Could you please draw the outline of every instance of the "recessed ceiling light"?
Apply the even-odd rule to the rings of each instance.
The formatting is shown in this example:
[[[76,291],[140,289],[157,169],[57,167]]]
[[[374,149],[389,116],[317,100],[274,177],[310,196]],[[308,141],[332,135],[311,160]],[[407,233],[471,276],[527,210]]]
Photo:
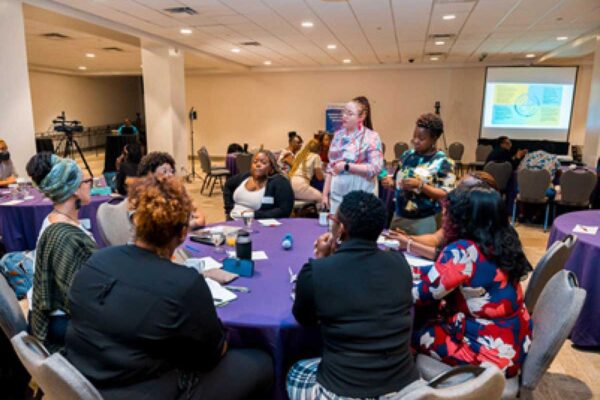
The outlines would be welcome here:
[[[265,65],[270,65],[273,63],[269,60],[267,60],[262,63]]]
[[[79,66],[78,69],[81,70],[87,70],[87,67],[83,66]]]
[[[439,59],[439,57],[435,56],[429,58],[431,59],[429,60],[434,61],[438,61]]]
[[[231,52],[235,53],[239,53],[242,51],[238,48],[233,48],[232,47]]]
[[[352,62],[351,59],[345,59],[344,58],[343,63],[348,64]]]
[[[450,15],[444,15],[443,18],[445,20],[452,20],[456,18],[456,15],[452,14],[448,14]]]
[[[310,28],[314,26],[314,23],[310,21],[305,21],[301,23],[301,26],[306,28]]]
[[[180,28],[180,33],[186,35],[191,35],[192,33],[192,29],[186,28],[182,28],[181,30]]]
[[[88,58],[94,58],[97,56],[93,53],[87,53],[84,55]]]
[[[337,48],[337,45],[335,44],[329,44],[328,46],[327,44],[327,49],[328,49],[332,50]]]
[[[559,36],[555,39],[559,41],[564,41],[568,39],[568,37],[566,36]]]
[[[440,46],[445,45],[445,41],[435,41],[435,45]]]
[[[525,57],[528,58],[534,58],[537,56],[533,53],[529,53],[528,55],[527,53]]]

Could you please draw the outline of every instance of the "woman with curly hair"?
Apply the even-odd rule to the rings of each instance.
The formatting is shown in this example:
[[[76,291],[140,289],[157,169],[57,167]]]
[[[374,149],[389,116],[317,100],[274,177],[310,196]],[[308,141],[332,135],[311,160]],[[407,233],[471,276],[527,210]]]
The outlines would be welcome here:
[[[416,122],[412,140],[413,148],[404,152],[399,161],[399,166],[394,178],[387,178],[382,181],[383,186],[396,187],[396,209],[391,224],[391,228],[399,228],[411,235],[417,235],[431,233],[437,231],[436,216],[442,210],[438,200],[442,200],[453,187],[455,182],[455,176],[452,172],[453,164],[443,151],[439,151],[436,147],[436,142],[444,131],[443,122],[439,116],[430,113],[421,115]]]
[[[523,301],[523,294],[520,282],[532,269],[524,253],[517,234],[508,221],[504,203],[499,193],[485,184],[472,187],[460,187],[448,194],[443,229],[447,244],[432,267],[414,269],[413,295],[416,306],[416,320],[425,320],[423,324],[415,323],[412,342],[417,351],[428,354],[448,364],[494,365],[504,371],[507,377],[515,376],[523,364],[531,341],[532,322]],[[424,306],[431,306],[439,312],[431,318],[424,317]]]
[[[189,216],[193,209],[192,202],[181,181],[173,177],[149,177],[134,180],[129,187],[130,207],[134,209],[135,241],[133,245],[115,246],[98,251],[85,264],[76,276],[69,293],[72,316],[66,339],[66,357],[99,389],[104,399],[215,399],[219,398],[234,399],[260,398],[271,383],[273,371],[271,359],[263,352],[252,350],[228,350],[225,332],[217,316],[210,291],[203,276],[193,269],[184,267],[170,261],[175,249],[183,243],[187,234]]]

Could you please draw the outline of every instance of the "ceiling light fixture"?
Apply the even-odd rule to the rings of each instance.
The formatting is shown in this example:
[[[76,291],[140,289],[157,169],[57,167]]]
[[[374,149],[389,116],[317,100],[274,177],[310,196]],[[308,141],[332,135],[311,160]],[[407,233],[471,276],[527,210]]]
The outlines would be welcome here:
[[[328,46],[327,44],[327,49],[328,49],[332,50],[337,48],[337,45],[335,44],[329,44]]]
[[[81,70],[87,70],[87,67],[83,66],[79,66],[78,69]]]
[[[268,65],[267,66],[272,64],[273,63],[269,60],[267,60],[263,62],[264,65]]]
[[[180,28],[180,33],[184,35],[191,35],[192,33],[192,29],[186,28],[182,28],[181,30]]]
[[[566,36],[558,36],[556,39],[556,40],[561,41],[565,41],[569,38]]]
[[[343,63],[348,64],[352,62],[351,59],[345,59],[344,58]]]
[[[310,21],[305,21],[301,23],[301,26],[305,28],[312,28],[314,25],[314,23]]]
[[[457,17],[455,16],[457,15],[451,14],[447,15],[444,15],[443,18],[445,20],[453,20]]]
[[[527,53],[525,57],[528,58],[534,58],[537,56],[533,53],[529,53],[528,55]]]
[[[88,58],[94,58],[97,56],[93,53],[87,53],[84,55]]]
[[[238,48],[233,48],[232,47],[231,52],[235,53],[239,53],[242,51]]]
[[[435,41],[435,45],[440,46],[445,45],[445,41]]]
[[[435,56],[434,57],[430,57],[430,60],[433,61],[438,61],[439,59],[439,57]]]

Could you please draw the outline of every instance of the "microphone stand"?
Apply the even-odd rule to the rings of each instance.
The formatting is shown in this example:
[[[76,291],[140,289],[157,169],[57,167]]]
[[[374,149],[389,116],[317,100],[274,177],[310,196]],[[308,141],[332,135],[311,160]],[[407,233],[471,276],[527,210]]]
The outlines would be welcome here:
[[[441,105],[439,101],[436,101],[435,105],[434,106],[436,115],[440,116],[440,109]],[[448,153],[448,149],[446,140],[446,136],[445,132],[443,133],[442,134],[443,142],[444,146],[444,150],[446,154]]]
[[[190,126],[191,136],[191,172],[185,177],[186,181],[191,182],[197,177],[202,178],[195,171],[195,164],[194,141],[194,132],[193,121],[197,118],[197,114],[193,107],[192,108],[189,113]]]

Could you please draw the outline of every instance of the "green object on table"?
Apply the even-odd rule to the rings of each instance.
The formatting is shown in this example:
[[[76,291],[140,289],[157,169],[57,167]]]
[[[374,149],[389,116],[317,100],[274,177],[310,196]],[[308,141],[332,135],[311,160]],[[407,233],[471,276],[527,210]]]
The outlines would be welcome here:
[[[106,186],[107,187],[95,187],[91,188],[91,195],[93,196],[106,195],[110,195],[112,192],[110,187]]]

